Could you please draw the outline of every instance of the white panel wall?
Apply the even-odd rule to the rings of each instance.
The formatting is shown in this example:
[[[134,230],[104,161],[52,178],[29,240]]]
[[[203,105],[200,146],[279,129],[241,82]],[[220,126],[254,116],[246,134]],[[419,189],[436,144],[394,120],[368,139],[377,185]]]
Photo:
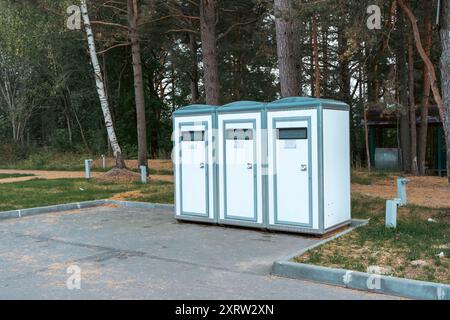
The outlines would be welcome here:
[[[324,143],[323,149],[324,151],[324,227],[326,229],[345,222],[351,219],[351,199],[350,168],[350,141],[349,112],[345,111],[331,110],[325,109],[323,117]]]
[[[224,159],[222,152],[224,149],[224,139],[223,135],[224,129],[224,122],[228,120],[256,120],[256,130],[254,138],[256,142],[256,150],[257,178],[256,187],[257,185],[257,224],[263,224],[263,209],[262,211],[263,201],[262,196],[263,192],[262,185],[263,187],[262,178],[262,149],[261,114],[259,113],[232,113],[228,114],[218,114],[218,154],[217,158],[218,164],[218,183],[219,205],[219,217],[222,221],[225,219],[224,196],[224,185],[223,187],[224,175],[223,165]],[[243,127],[248,127],[237,124],[233,124],[236,128]]]
[[[193,130],[194,130],[196,126],[201,126],[202,122],[207,122],[208,126],[208,159],[209,181],[209,218],[214,219],[214,181],[213,150],[214,149],[213,142],[213,135],[214,131],[212,127],[212,116],[208,115],[203,116],[184,116],[176,117],[174,123],[175,127],[173,139],[174,139],[174,151],[172,158],[174,163],[175,183],[175,199],[176,215],[181,216],[180,200],[181,188],[181,182],[179,170],[180,166],[180,160],[179,156],[180,152],[180,144],[179,142],[180,132],[179,128],[182,123],[194,123]],[[192,181],[190,186],[195,187],[195,181]]]
[[[312,209],[313,225],[312,229],[319,229],[319,211],[318,180],[318,139],[317,132],[318,128],[317,117],[317,109],[307,109],[303,110],[283,111],[268,111],[268,132],[267,130],[268,137],[268,172],[269,176],[268,191],[269,198],[268,201],[269,225],[275,225],[274,216],[275,216],[274,209],[274,190],[273,179],[274,169],[273,160],[274,149],[273,142],[276,131],[273,127],[273,119],[282,117],[286,118],[299,117],[311,117],[311,125],[310,132],[308,132],[311,142],[312,148],[311,153],[312,177]],[[295,192],[295,186],[293,186],[292,192]]]

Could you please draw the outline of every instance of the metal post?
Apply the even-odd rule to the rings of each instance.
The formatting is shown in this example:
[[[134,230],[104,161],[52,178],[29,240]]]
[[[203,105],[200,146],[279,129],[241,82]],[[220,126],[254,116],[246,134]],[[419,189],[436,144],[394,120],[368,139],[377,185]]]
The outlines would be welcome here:
[[[147,184],[147,167],[145,166],[140,166],[141,174],[141,181],[143,184]]]
[[[403,206],[407,205],[407,196],[406,187],[409,181],[409,179],[403,178],[398,178],[397,181],[397,189],[398,197],[400,201],[400,205]]]
[[[85,159],[85,175],[86,179],[90,179],[91,177],[91,161],[92,161],[91,159],[87,159],[86,161]]]
[[[102,168],[105,169],[106,169],[106,156],[105,155],[101,155],[102,159]]]
[[[397,210],[399,205],[401,201],[400,199],[395,199],[391,200],[387,200],[386,203],[386,228],[396,228],[397,226]]]

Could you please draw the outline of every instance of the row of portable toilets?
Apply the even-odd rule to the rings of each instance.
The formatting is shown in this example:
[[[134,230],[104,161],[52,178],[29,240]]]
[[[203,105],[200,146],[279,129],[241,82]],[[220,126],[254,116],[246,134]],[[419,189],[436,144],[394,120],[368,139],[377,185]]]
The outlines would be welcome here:
[[[340,101],[295,97],[267,103],[245,101],[233,103],[218,107],[205,105],[190,105],[174,112],[174,147],[176,219],[181,220],[250,227],[273,230],[317,234],[323,234],[350,223],[351,217],[350,182],[350,152],[349,107]]]

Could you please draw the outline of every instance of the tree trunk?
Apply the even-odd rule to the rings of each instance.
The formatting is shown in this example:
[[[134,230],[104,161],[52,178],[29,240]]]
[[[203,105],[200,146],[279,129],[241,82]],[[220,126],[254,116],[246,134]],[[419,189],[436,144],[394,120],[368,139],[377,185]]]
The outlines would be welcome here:
[[[130,27],[129,35],[131,43],[134,80],[135,98],[137,122],[138,153],[138,165],[148,167],[147,148],[147,131],[146,126],[145,103],[143,83],[143,78],[141,57],[141,53],[138,30],[138,22],[139,12],[137,0],[128,0],[128,11],[129,29]]]
[[[409,98],[409,108],[410,116],[409,114],[410,121],[411,157],[411,170],[414,175],[418,175],[417,146],[416,118],[415,97],[414,88],[415,84],[414,77],[414,41],[411,34],[408,34],[408,76]]]
[[[275,12],[276,18],[275,22],[276,26],[277,52],[281,92],[281,96],[284,97],[297,96],[300,92],[300,87],[298,79],[298,74],[295,51],[295,43],[293,31],[293,24],[292,20],[289,16],[291,8],[289,0],[275,0]]]
[[[407,89],[408,83],[407,61],[405,43],[405,25],[404,16],[399,12],[398,22],[401,32],[397,50],[397,80],[398,96],[400,108],[400,141],[402,162],[403,170],[407,172],[411,172],[411,167],[410,126],[408,107],[408,93]]]
[[[430,94],[431,88],[429,74],[426,64],[424,62],[423,67],[423,93],[421,107],[421,121],[419,133],[418,158],[419,173],[422,175],[426,175],[426,158],[427,144],[428,122],[428,115],[430,99]],[[425,13],[424,22],[424,34],[425,38],[424,45],[424,50],[429,58],[431,54],[432,44],[432,38],[433,30],[431,22],[431,12],[433,7],[428,4],[424,2],[424,8]]]
[[[442,93],[443,97],[442,115],[441,116],[443,123],[446,141],[447,167],[447,176],[450,184],[450,0],[443,0],[443,16],[441,22],[441,31],[440,29],[442,51],[440,64]]]
[[[212,105],[219,105],[220,101],[220,87],[217,54],[216,16],[217,4],[217,0],[200,0],[200,18],[201,34],[203,58],[204,80],[206,99],[206,103]]]
[[[190,32],[188,36],[189,38],[189,48],[191,55],[190,78],[191,99],[191,103],[194,104],[198,102],[199,100],[198,72],[197,49],[197,47],[196,36],[191,33]]]
[[[317,99],[321,97],[320,78],[319,52],[318,47],[318,37],[317,18],[313,16],[312,25],[313,52],[314,68],[314,89],[315,87],[314,95]]]
[[[423,61],[427,66],[429,76],[434,99],[438,106],[440,117],[442,121],[446,140],[447,166],[447,172],[449,183],[450,185],[450,111],[450,0],[443,0],[443,18],[441,24],[441,44],[442,48],[441,61],[441,84],[443,92],[443,96],[442,97],[438,86],[436,73],[433,65],[430,59],[427,55],[421,43],[420,32],[417,24],[417,20],[409,7],[405,4],[404,0],[398,0],[398,2],[411,24],[413,30],[416,47]]]
[[[94,70],[97,90],[100,102],[104,117],[105,125],[107,130],[110,143],[113,150],[116,162],[116,167],[121,169],[125,167],[125,163],[122,157],[122,152],[116,136],[112,120],[108,101],[106,97],[103,78],[96,51],[94,38],[87,9],[86,0],[80,0],[82,16],[87,37],[91,60]]]
[[[323,59],[323,96],[325,97],[329,97],[328,82],[329,82],[328,57],[328,30],[329,29],[325,28],[322,33],[322,37],[323,43],[322,41]]]

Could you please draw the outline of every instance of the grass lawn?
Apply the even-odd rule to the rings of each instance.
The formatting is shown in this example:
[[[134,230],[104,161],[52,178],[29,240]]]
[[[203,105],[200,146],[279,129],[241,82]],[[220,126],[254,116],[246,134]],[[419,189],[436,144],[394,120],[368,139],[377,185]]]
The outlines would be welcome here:
[[[366,170],[352,170],[351,177],[351,181],[353,184],[370,185],[371,185],[379,181],[385,180],[397,176],[399,176],[403,175],[399,172],[387,171],[380,171],[374,170],[370,172]]]
[[[120,199],[125,200],[145,201],[159,203],[173,203],[173,184],[168,182],[154,181],[147,185],[139,183],[102,183],[80,179],[41,180],[40,179],[30,181],[4,184],[0,184],[0,211],[4,211],[18,209],[85,201],[110,198],[121,193]]]
[[[308,252],[294,260],[299,262],[344,269],[366,272],[368,267],[376,265],[386,268],[391,268],[393,276],[450,284],[450,209],[432,209],[423,207],[409,206],[399,209],[398,229],[386,229],[384,225],[385,221],[385,200],[357,194],[353,194],[352,207],[352,214],[354,218],[370,219],[369,224],[354,231],[340,238]],[[433,218],[438,223],[428,222],[428,218]],[[444,253],[443,259],[436,256],[442,252]]]
[[[16,178],[23,177],[28,177],[33,176],[35,175],[29,174],[0,174],[0,179]]]

